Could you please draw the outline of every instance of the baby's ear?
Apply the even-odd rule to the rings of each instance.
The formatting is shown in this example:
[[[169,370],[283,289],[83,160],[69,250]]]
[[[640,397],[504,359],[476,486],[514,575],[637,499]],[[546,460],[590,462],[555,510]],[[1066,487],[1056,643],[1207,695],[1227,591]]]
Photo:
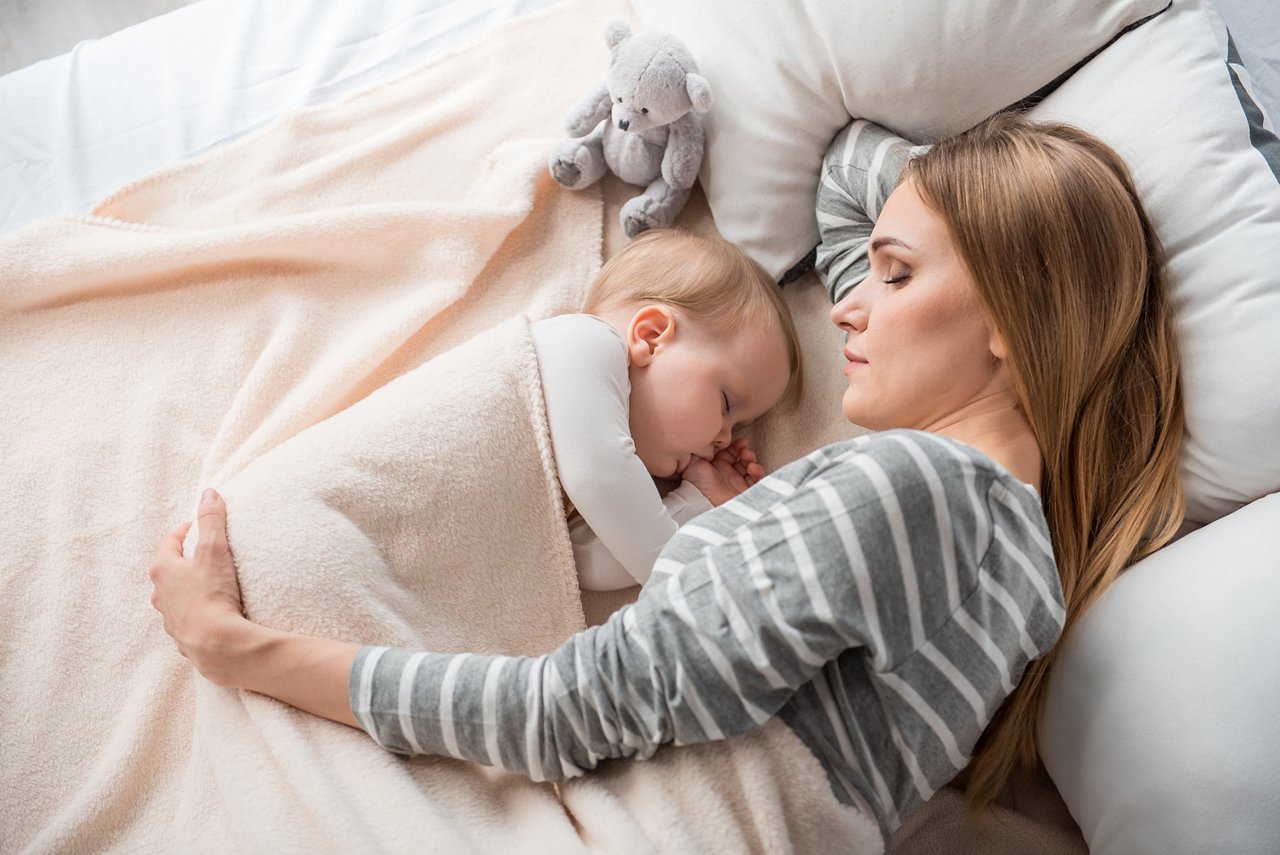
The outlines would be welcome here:
[[[674,335],[675,327],[675,319],[670,309],[661,305],[647,305],[634,313],[628,325],[626,342],[630,363],[642,367],[648,365],[661,345],[668,343]]]

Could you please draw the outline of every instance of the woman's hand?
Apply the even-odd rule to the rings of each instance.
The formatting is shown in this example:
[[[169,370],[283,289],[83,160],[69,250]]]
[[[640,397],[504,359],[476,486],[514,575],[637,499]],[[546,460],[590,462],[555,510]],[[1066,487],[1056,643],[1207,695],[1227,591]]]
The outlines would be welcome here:
[[[243,614],[236,568],[227,540],[225,503],[214,490],[205,490],[199,509],[200,537],[192,556],[183,555],[183,542],[191,524],[186,522],[173,530],[158,546],[149,571],[154,588],[150,602],[163,615],[165,631],[174,639],[181,654],[215,685],[247,689],[275,698],[310,713],[359,728],[347,700],[348,675],[360,645],[272,629],[251,622]]]
[[[713,505],[718,506],[732,499],[764,477],[765,471],[757,461],[745,438],[739,438],[717,453],[711,460],[695,459],[684,469],[683,478],[691,482]]]
[[[164,629],[174,640],[179,650],[201,673],[218,685],[233,685],[233,675],[228,669],[228,659],[236,654],[252,624],[244,617],[235,565],[227,540],[225,503],[215,490],[205,490],[199,508],[200,538],[191,556],[184,555],[183,542],[192,523],[186,522],[174,529],[159,544],[149,569],[149,575],[154,587],[150,602],[163,616]]]

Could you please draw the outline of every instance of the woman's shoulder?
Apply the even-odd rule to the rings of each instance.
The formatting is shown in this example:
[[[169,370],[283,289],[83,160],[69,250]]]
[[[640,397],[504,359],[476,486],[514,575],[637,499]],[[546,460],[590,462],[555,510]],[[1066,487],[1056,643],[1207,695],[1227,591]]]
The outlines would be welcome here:
[[[848,464],[863,466],[872,461],[883,466],[892,477],[913,480],[928,476],[928,472],[951,473],[981,472],[988,477],[1013,478],[1002,466],[985,454],[960,441],[940,434],[910,429],[892,429],[868,433],[851,439],[839,441],[818,449],[807,457],[820,466],[836,466]]]
[[[998,524],[1027,523],[1042,532],[1046,529],[1038,495],[989,456],[959,440],[929,432],[895,428],[824,446],[805,458],[804,480],[819,476],[826,480],[840,482],[847,503],[890,502],[903,514],[923,514],[932,519],[941,506],[953,515],[963,508]],[[1004,509],[1017,510],[1017,518],[1011,518]]]
[[[1029,585],[1014,585],[1030,599],[1058,602],[1061,598],[1048,526],[1038,495],[989,456],[958,440],[923,431],[896,429],[876,433],[824,447],[811,455],[811,468],[805,479],[816,492],[828,494],[823,506],[830,510],[841,504],[858,526],[865,526],[868,532],[887,532],[896,543],[909,544],[912,553],[928,554],[932,550],[955,566],[982,569],[995,580],[1029,580]]]

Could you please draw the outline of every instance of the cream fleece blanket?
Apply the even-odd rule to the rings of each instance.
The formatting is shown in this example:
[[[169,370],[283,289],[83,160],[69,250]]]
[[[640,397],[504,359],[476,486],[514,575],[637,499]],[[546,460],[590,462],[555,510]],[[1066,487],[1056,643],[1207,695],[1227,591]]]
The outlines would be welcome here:
[[[872,822],[834,800],[816,761],[783,725],[725,744],[666,751],[648,764],[621,763],[559,789],[458,761],[394,758],[358,731],[304,715],[264,697],[211,686],[176,653],[148,602],[147,560],[161,535],[191,513],[198,488],[215,484],[226,494],[248,612],[265,623],[359,641],[512,652],[543,651],[583,625],[526,319],[576,307],[601,258],[602,224],[617,220],[598,192],[565,193],[544,175],[545,152],[565,111],[608,62],[600,31],[609,18],[635,18],[624,4],[578,0],[511,23],[472,48],[335,104],[296,113],[252,136],[127,188],[86,216],[44,221],[0,241],[0,443],[0,556],[6,612],[0,639],[0,851],[354,851],[529,852],[881,851]]]

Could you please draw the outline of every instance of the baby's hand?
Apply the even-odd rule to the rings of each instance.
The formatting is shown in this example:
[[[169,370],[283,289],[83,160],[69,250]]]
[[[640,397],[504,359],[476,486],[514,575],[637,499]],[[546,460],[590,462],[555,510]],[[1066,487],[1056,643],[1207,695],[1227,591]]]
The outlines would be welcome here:
[[[716,454],[712,460],[695,459],[684,470],[683,477],[695,486],[716,507],[732,499],[764,477],[765,472],[745,439],[739,438]]]

